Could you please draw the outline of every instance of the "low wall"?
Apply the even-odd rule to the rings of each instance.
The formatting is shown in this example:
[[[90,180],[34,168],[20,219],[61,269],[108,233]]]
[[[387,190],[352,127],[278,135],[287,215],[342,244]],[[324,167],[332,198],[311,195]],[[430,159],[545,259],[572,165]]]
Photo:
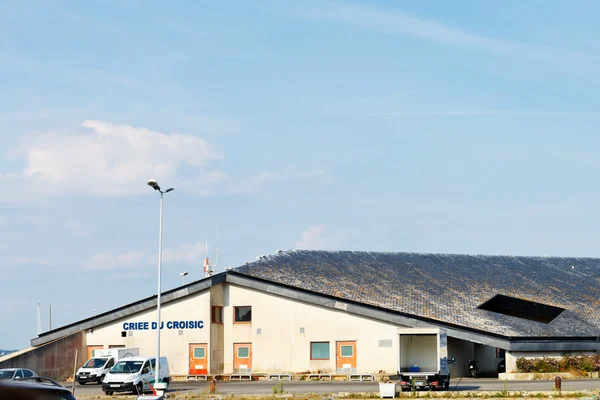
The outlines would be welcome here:
[[[76,334],[66,337],[39,347],[32,348],[28,351],[21,353],[17,353],[14,357],[7,356],[0,361],[0,368],[26,368],[35,371],[38,375],[48,377],[56,380],[63,381],[72,376],[74,366],[76,350],[78,351],[77,369],[87,360],[87,355],[83,333],[76,333]]]
[[[586,375],[582,376],[571,373],[565,372],[560,373],[501,373],[497,376],[499,380],[554,380],[557,376],[563,379],[597,378],[600,378],[600,373],[596,372],[587,373]]]

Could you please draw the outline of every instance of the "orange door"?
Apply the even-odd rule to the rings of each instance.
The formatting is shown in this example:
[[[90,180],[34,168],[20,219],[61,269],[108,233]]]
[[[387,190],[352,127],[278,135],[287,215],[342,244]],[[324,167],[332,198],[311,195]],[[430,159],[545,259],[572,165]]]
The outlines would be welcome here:
[[[244,373],[245,372],[251,372],[252,366],[252,343],[234,343],[234,372]]]
[[[189,375],[208,375],[208,363],[207,348],[207,344],[189,344]]]
[[[337,358],[336,363],[336,367],[339,373],[351,373],[355,372],[357,363],[356,362],[357,358],[356,351],[356,341],[345,341],[341,342],[336,342],[336,352]]]
[[[93,345],[91,346],[87,346],[88,358],[89,359],[94,357],[95,355],[95,351],[98,350],[103,350],[103,346],[99,345]]]

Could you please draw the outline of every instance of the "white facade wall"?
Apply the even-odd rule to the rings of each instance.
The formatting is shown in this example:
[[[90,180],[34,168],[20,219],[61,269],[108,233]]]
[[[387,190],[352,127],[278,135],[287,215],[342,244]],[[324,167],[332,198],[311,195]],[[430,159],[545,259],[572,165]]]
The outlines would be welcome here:
[[[356,341],[357,362],[356,373],[377,373],[381,370],[394,375],[399,369],[399,330],[402,326],[350,314],[342,309],[326,308],[223,282],[203,292],[172,302],[162,304],[161,319],[165,324],[169,321],[203,321],[203,329],[168,329],[165,325],[161,332],[161,356],[168,356],[171,376],[186,376],[189,372],[189,344],[207,344],[210,374],[234,373],[234,343],[252,343],[252,373],[290,372],[295,373],[309,372],[336,373],[336,341]],[[124,330],[123,323],[156,322],[156,310],[152,309],[118,320],[113,323],[86,332],[87,346],[100,345],[106,350],[111,346],[138,347],[142,356],[152,356],[156,354],[156,330],[132,330]],[[453,377],[464,376],[466,369],[463,364],[474,357],[474,343],[448,338],[448,357],[456,356],[457,364],[450,366]],[[310,342],[329,342],[330,353],[328,360],[310,360]],[[252,306],[252,321],[248,323],[234,323],[234,310],[235,306]],[[211,324],[211,306],[222,306],[222,324]],[[424,364],[417,353],[411,359],[412,364]],[[507,352],[507,371],[511,359]],[[123,331],[128,332],[126,337],[120,336]]]
[[[394,374],[398,369],[398,326],[348,314],[344,311],[321,307],[291,300],[270,294],[232,285],[228,285],[225,295],[227,299],[224,314],[225,329],[224,336],[224,373],[233,372],[233,343],[253,343],[252,372],[300,372],[311,371],[336,372],[336,341],[357,341],[357,373],[372,373],[382,370]],[[228,330],[227,322],[233,320],[233,306],[247,306],[252,305],[252,324],[232,324]],[[330,342],[330,360],[310,360],[310,342]],[[387,340],[391,347],[379,347],[379,340]],[[304,333],[300,333],[302,327]],[[261,333],[257,334],[259,328]]]
[[[161,356],[168,357],[171,375],[187,375],[189,360],[189,343],[209,343],[210,335],[210,295],[207,291],[197,295],[188,297],[180,301],[166,303],[161,306],[161,320],[166,324],[161,331]],[[157,349],[156,343],[157,339],[157,330],[133,330],[133,336],[120,337],[123,330],[123,323],[156,322],[156,309],[132,315],[106,326],[95,328],[86,334],[87,345],[103,345],[104,349],[108,349],[112,345],[124,345],[128,347],[137,347],[140,351],[140,356],[155,356]],[[205,326],[201,329],[167,329],[167,321],[203,321]]]

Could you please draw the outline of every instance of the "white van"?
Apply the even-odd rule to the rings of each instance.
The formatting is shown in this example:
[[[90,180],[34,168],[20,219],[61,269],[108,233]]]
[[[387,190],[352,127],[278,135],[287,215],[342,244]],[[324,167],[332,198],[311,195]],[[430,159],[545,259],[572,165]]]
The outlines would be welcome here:
[[[139,348],[114,348],[116,349],[100,350],[96,350],[92,358],[91,358],[76,372],[76,379],[79,384],[83,385],[89,382],[94,382],[101,384],[105,376],[118,360],[126,357],[137,356],[139,355]]]
[[[128,357],[117,362],[105,377],[102,383],[102,390],[107,395],[111,395],[115,392],[133,392],[133,394],[141,394],[146,391],[150,390],[148,383],[154,383],[155,377],[155,363],[156,357]],[[169,363],[166,357],[160,357],[159,382],[170,383]]]

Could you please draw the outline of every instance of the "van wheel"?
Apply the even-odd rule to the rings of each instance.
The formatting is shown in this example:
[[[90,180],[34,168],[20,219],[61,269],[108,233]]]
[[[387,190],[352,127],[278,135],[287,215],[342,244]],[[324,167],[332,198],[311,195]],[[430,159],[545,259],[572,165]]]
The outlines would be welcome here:
[[[114,393],[110,391],[105,391],[105,395],[110,396]]]
[[[99,377],[97,381],[98,384],[102,384],[103,378],[104,380],[104,375],[103,375]]]
[[[136,390],[136,394],[140,395],[143,394],[143,384],[144,383],[140,382],[135,386]]]
[[[88,382],[85,382],[81,381],[83,382],[77,382],[81,385],[84,385]]]

